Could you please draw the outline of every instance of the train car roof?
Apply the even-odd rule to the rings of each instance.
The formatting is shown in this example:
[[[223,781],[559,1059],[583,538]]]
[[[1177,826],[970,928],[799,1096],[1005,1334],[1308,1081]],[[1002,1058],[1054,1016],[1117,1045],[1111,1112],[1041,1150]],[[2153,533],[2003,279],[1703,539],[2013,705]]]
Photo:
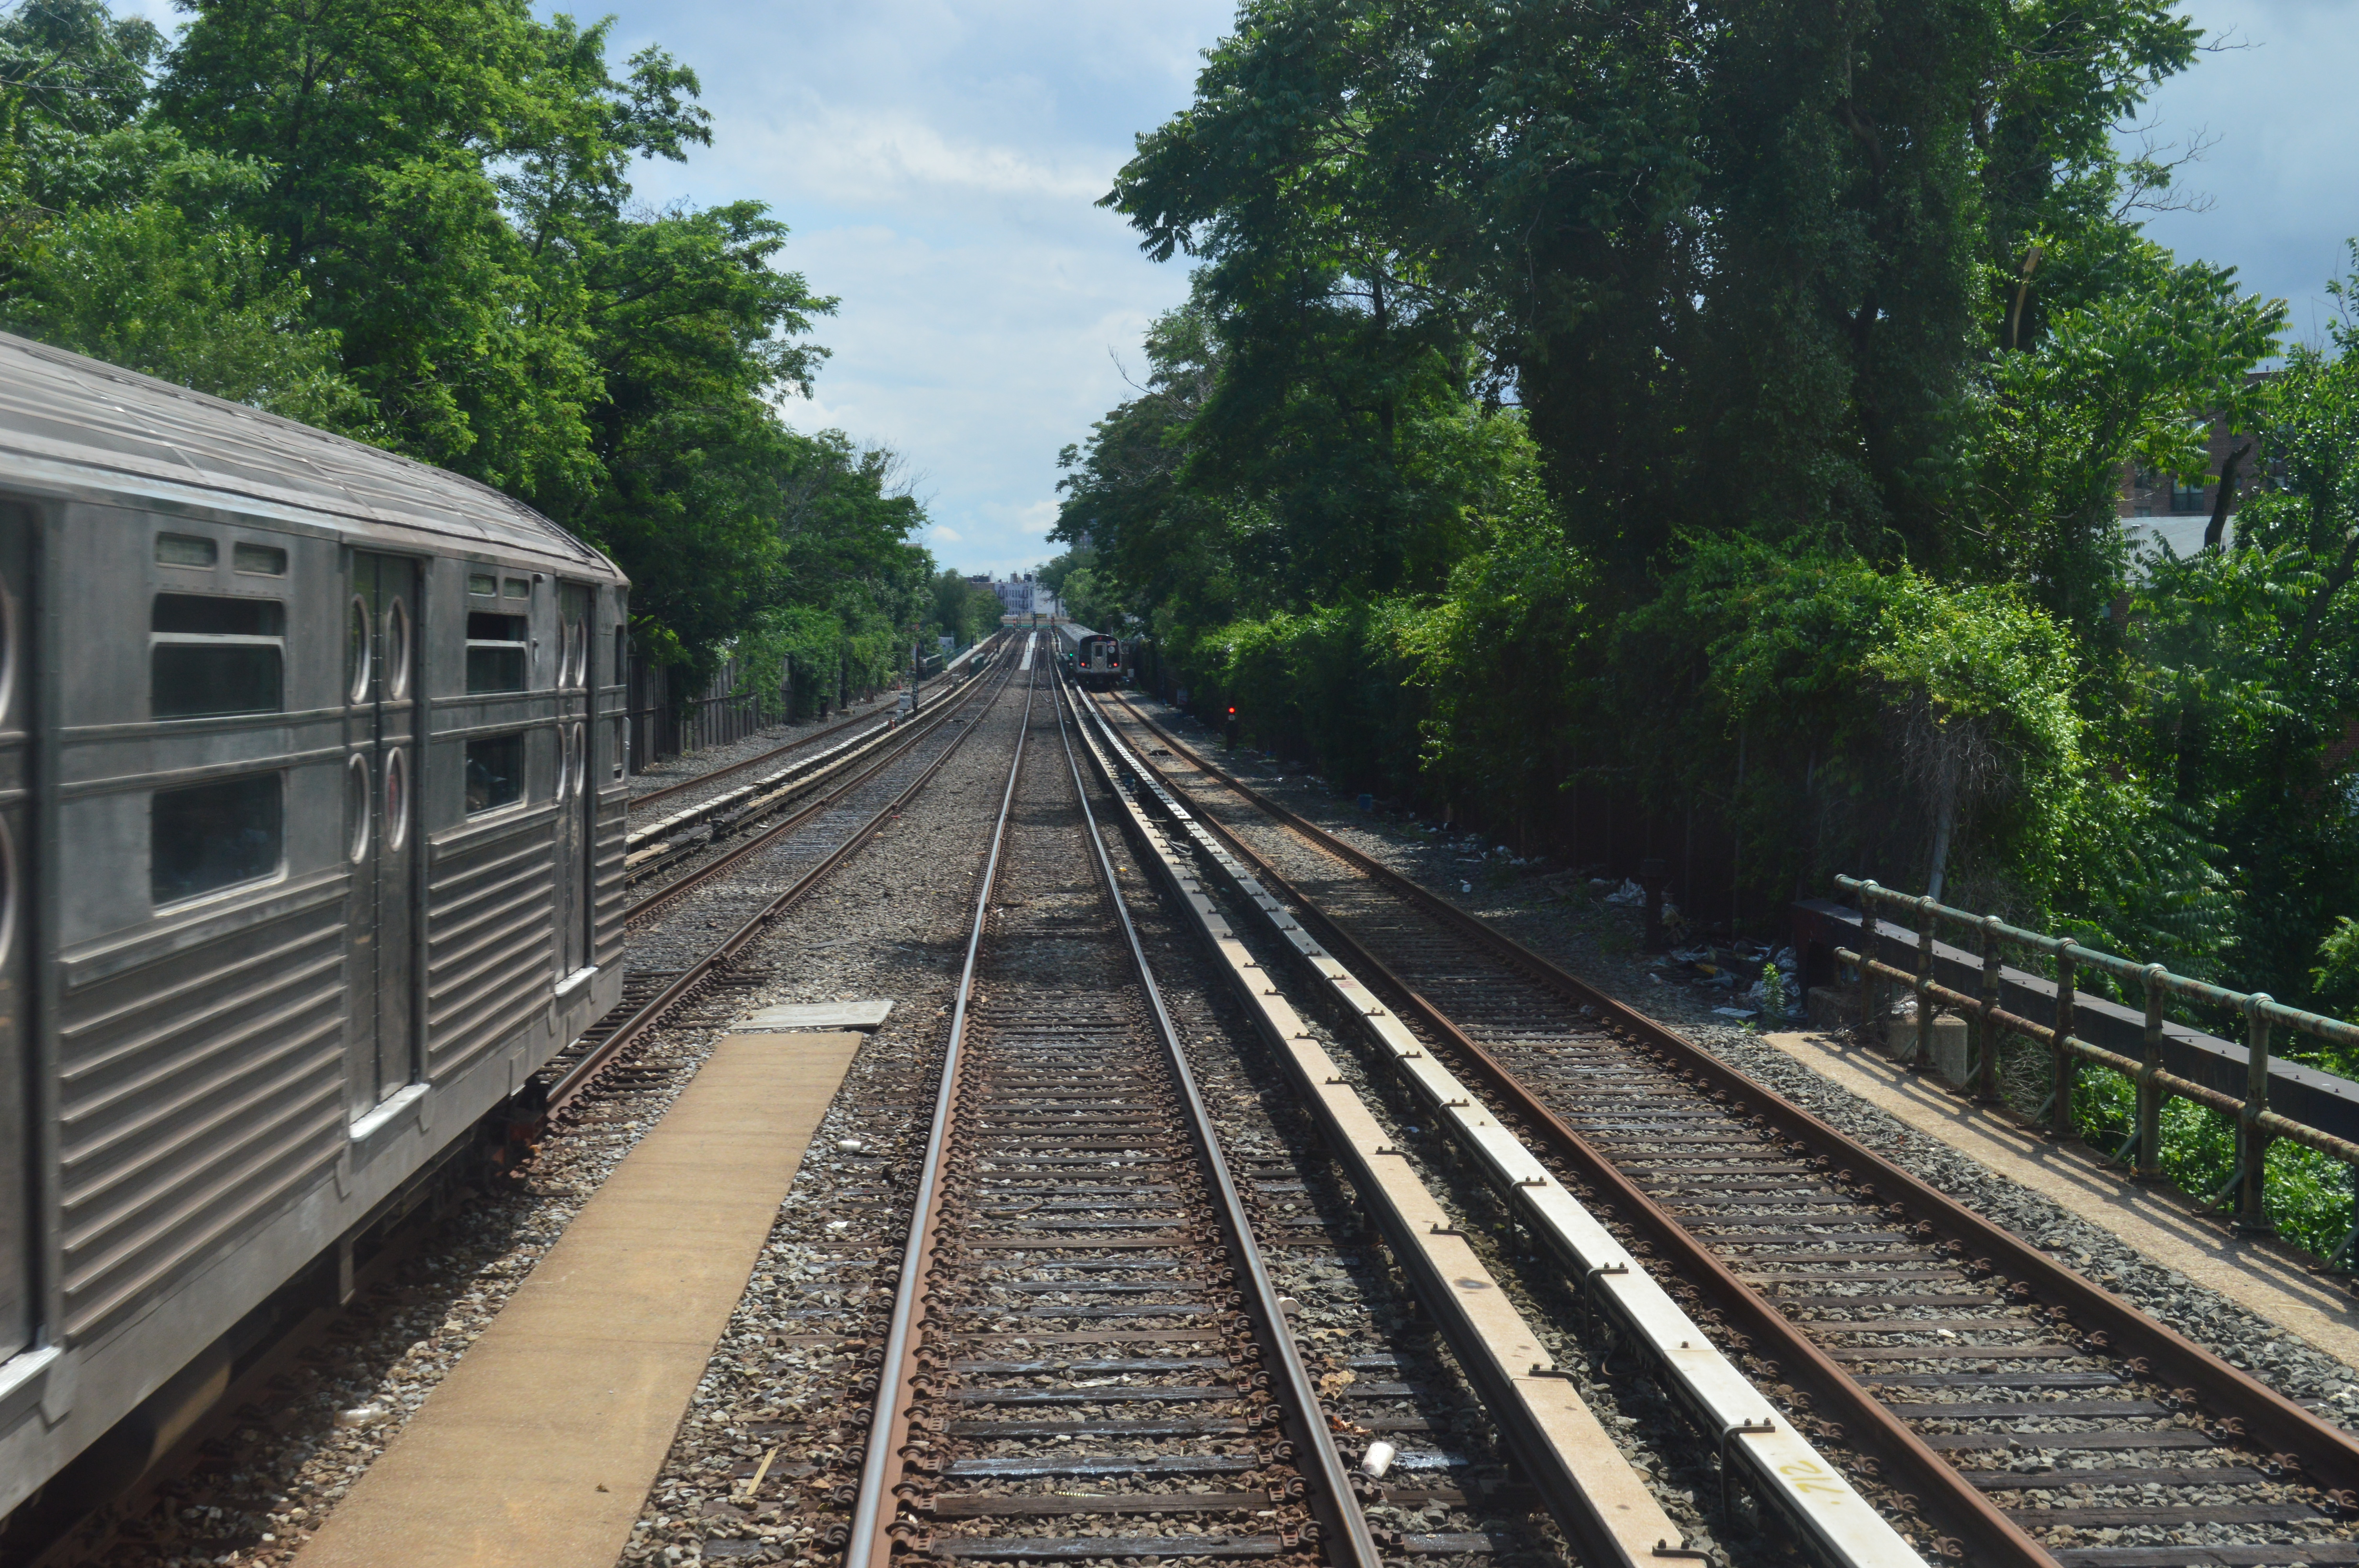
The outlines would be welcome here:
[[[560,568],[621,579],[612,562],[530,507],[463,476],[247,406],[0,332],[0,481],[68,492],[97,490],[179,511],[212,507],[339,532],[379,545],[538,557]]]

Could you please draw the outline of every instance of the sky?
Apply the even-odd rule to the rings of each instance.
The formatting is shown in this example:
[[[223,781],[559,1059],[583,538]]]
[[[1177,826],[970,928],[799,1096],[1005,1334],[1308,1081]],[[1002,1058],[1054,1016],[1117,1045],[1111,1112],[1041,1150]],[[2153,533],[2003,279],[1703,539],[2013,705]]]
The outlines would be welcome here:
[[[842,304],[810,334],[833,351],[807,399],[788,399],[783,413],[799,429],[835,428],[897,452],[932,521],[925,541],[943,565],[1003,576],[1051,559],[1059,451],[1125,395],[1147,322],[1186,297],[1185,266],[1147,261],[1124,220],[1093,205],[1132,151],[1133,138],[1189,103],[1201,51],[1219,39],[1234,14],[1234,0],[1013,0],[993,5],[929,0],[864,0],[857,5],[708,3],[679,5],[616,4],[615,59],[658,42],[700,74],[714,140],[684,165],[643,164],[634,183],[649,202],[763,200],[794,231],[781,263]]]
[[[932,521],[927,542],[943,564],[1006,575],[1050,558],[1059,451],[1127,393],[1145,325],[1186,295],[1184,265],[1149,263],[1119,217],[1093,207],[1141,133],[1188,104],[1201,53],[1227,30],[1234,0],[865,0],[856,5],[765,5],[729,0],[672,7],[635,0],[618,6],[617,56],[658,41],[701,73],[715,140],[687,165],[644,168],[639,189],[651,200],[762,199],[795,230],[786,261],[842,305],[813,335],[834,351],[810,399],[786,406],[799,428],[833,427],[898,451]],[[2180,183],[2211,198],[2209,211],[2158,214],[2148,232],[2181,254],[2236,265],[2251,287],[2289,299],[2293,332],[2314,340],[2330,312],[2322,284],[2347,270],[2343,242],[2359,228],[2359,6],[2351,0],[2187,0],[2198,25],[2234,44],[2164,86],[2148,105],[2152,132],[2166,143],[2201,136],[2212,145]]]
[[[2359,6],[2351,0],[2190,0],[2182,8],[2216,40],[2234,46],[2206,57],[2191,70],[2165,83],[2148,102],[2147,119],[2161,140],[2183,145],[2198,135],[2213,143],[2200,162],[2180,172],[2182,188],[2210,197],[2210,211],[2162,213],[2149,220],[2146,232],[2183,256],[2234,265],[2249,288],[2289,302],[2288,335],[2301,341],[2322,341],[2326,321],[2336,313],[2323,285],[2354,270],[2344,242],[2359,234]]]
[[[615,59],[658,42],[700,73],[714,138],[685,165],[642,165],[636,182],[649,202],[762,200],[794,230],[783,262],[842,304],[811,335],[833,351],[808,399],[787,403],[789,422],[895,449],[932,521],[925,541],[943,564],[1002,576],[1049,559],[1060,449],[1085,438],[1092,421],[1128,394],[1145,326],[1186,296],[1185,265],[1149,263],[1123,220],[1094,206],[1141,133],[1188,104],[1201,54],[1227,30],[1235,0],[876,0],[832,5],[713,0],[684,6],[630,0],[616,6]],[[2150,133],[2163,143],[2210,142],[2204,160],[2181,172],[2181,189],[2209,197],[2210,210],[2155,215],[2147,232],[2183,255],[2234,265],[2253,289],[2289,300],[2292,334],[2317,341],[2332,310],[2322,285],[2352,268],[2343,246],[2359,222],[2359,0],[2187,0],[2183,9],[2226,48],[2163,86],[2147,106]],[[172,26],[169,0],[127,0]]]

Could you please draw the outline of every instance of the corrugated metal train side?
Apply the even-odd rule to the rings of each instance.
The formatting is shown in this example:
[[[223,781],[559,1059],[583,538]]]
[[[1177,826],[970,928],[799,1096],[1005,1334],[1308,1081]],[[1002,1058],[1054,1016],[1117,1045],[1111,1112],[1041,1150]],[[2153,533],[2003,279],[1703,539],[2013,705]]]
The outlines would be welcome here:
[[[628,583],[607,560],[523,506],[458,476],[92,362],[0,336],[0,1145],[27,1157],[0,1162],[0,1515],[27,1501],[102,1437],[118,1466],[168,1433],[174,1410],[269,1316],[336,1290],[354,1239],[619,998],[621,985],[624,670]]]

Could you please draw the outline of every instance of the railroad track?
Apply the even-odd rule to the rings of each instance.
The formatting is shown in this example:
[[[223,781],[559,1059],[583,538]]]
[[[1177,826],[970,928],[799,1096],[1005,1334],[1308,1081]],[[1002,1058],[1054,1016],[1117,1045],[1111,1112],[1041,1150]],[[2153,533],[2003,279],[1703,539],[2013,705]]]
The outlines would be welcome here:
[[[968,683],[966,690],[948,705],[922,717],[884,745],[873,759],[852,758],[797,784],[758,811],[761,816],[786,809],[789,797],[824,787],[824,793],[751,837],[640,896],[625,911],[626,925],[642,923],[683,895],[708,885],[808,826],[818,822],[821,838],[862,819],[853,800],[861,792],[918,749],[934,741],[945,727],[966,725],[982,695],[985,682],[978,678]],[[829,785],[836,766],[851,765],[851,774]],[[753,814],[745,821],[732,825],[734,829],[750,823]]]
[[[959,715],[977,707],[987,712],[1014,677],[1011,665],[986,694],[979,678],[963,700],[825,796],[683,880],[633,906],[633,918],[696,887],[712,888],[726,872],[764,852],[801,868],[782,891],[732,893],[724,887],[713,888],[704,913],[727,933],[685,966],[627,975],[624,1000],[538,1075],[538,1115],[544,1120],[565,1112],[603,1073],[631,1073],[625,1055],[634,1044],[693,1004],[732,989],[759,985],[767,977],[738,970],[736,962],[767,928],[853,857],[862,844],[919,794],[980,725]]]
[[[1939,1554],[1972,1562],[2111,1568],[2359,1563],[2359,1444],[2329,1424],[1664,1028],[1582,983],[1230,775],[1125,702],[1119,728],[1141,739],[1127,761],[1209,822],[1220,840],[1414,1031],[1419,1044],[1645,1244],[1699,1320],[1739,1347],[1801,1423],[1930,1524]],[[1201,775],[1190,789],[1150,753],[1158,749]],[[1464,1119],[1421,1105],[1437,1127]],[[1397,1073],[1403,1094],[1419,1094],[1416,1074]]]
[[[1323,1560],[1375,1568],[1380,1559],[1293,1343],[1210,1113],[1201,1098],[1092,819],[1045,660],[1038,665],[992,839],[951,1018],[933,1124],[923,1159],[844,1560],[849,1568],[886,1568],[900,1553],[959,1561],[1042,1562],[1145,1558]]]
[[[630,831],[625,839],[625,881],[633,886],[667,874],[673,878],[642,898],[625,913],[634,921],[739,861],[759,848],[759,842],[704,859],[701,866],[681,874],[681,868],[824,787],[836,784],[832,796],[860,782],[971,703],[978,684],[971,678],[953,699],[950,692],[904,727],[873,714],[874,727],[827,748],[815,748],[814,742],[835,731],[832,730],[677,786],[681,789],[701,785],[791,752],[800,753],[776,773],[721,793]],[[668,791],[635,799],[634,813]],[[975,676],[992,662],[986,657],[967,673]]]
[[[887,715],[872,710],[829,725],[745,759],[632,797],[631,808],[637,813],[688,793],[708,787],[717,782],[777,762],[817,742],[862,724],[876,722]],[[926,690],[940,687],[945,676],[937,675],[920,687],[920,702]]]

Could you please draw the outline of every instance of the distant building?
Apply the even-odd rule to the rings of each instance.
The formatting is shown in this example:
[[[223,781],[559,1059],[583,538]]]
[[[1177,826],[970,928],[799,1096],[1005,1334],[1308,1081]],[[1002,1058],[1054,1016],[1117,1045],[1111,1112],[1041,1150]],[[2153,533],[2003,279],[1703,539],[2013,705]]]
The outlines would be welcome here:
[[[1005,615],[1028,618],[1037,614],[1047,620],[1061,617],[1062,606],[1056,595],[1036,580],[1034,575],[1029,573],[995,581],[985,576],[970,579],[975,585],[991,587],[1000,600]]]
[[[2149,470],[2132,463],[2124,465],[2116,514],[2137,544],[2156,539],[2168,544],[2175,554],[2184,557],[2201,549],[2218,498],[2221,477],[2232,453],[2235,453],[2234,491],[2230,500],[2223,543],[2233,539],[2236,503],[2270,481],[2270,462],[2252,435],[2231,430],[2225,418],[2214,417],[2210,423],[2207,443],[2207,474],[2201,482],[2186,483],[2171,473]],[[2254,375],[2256,381],[2277,373],[2264,371]]]

